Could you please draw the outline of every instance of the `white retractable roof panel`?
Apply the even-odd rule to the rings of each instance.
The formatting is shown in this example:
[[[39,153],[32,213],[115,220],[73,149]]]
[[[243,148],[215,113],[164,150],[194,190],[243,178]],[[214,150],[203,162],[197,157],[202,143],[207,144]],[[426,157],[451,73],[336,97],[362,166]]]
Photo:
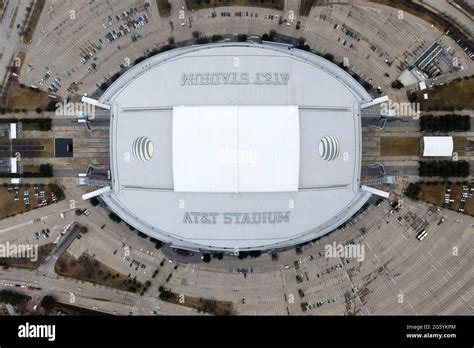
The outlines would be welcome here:
[[[300,143],[299,134],[299,115],[297,106],[264,106],[260,107],[250,106],[240,106],[239,111],[239,192],[292,192],[298,190],[299,178]]]
[[[173,183],[175,192],[289,192],[298,190],[299,176],[299,121],[298,106],[211,106],[189,107],[181,106],[173,109]]]
[[[223,107],[173,107],[173,116],[172,146],[173,168],[173,183],[175,192],[238,192],[237,164],[229,160],[229,155],[235,152],[237,148],[237,117],[235,108]]]

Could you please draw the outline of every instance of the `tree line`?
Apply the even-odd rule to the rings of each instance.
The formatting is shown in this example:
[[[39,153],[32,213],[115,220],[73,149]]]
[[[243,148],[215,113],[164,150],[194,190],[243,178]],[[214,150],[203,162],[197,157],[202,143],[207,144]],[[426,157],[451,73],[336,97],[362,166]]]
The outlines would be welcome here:
[[[471,125],[470,116],[466,115],[447,115],[437,116],[429,115],[425,115],[420,117],[420,130],[430,132],[443,132],[470,131]]]
[[[420,161],[419,170],[419,176],[424,177],[466,177],[470,175],[470,167],[469,162],[465,161],[450,161],[444,160],[442,161]]]

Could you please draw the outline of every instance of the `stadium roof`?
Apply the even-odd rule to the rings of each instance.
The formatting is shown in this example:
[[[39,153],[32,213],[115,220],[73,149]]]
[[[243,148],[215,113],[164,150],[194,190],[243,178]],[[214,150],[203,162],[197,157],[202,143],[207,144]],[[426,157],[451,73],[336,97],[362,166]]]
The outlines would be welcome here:
[[[297,191],[299,175],[299,122],[298,107],[294,106],[208,106],[190,107],[182,106],[173,108],[173,142],[172,147],[174,192],[274,192]]]
[[[226,43],[179,48],[155,56],[133,67],[123,75],[102,95],[100,102],[112,105],[110,148],[113,191],[102,196],[108,205],[130,225],[158,239],[181,248],[215,250],[243,250],[279,248],[308,241],[331,231],[357,212],[371,195],[360,190],[361,140],[360,104],[371,101],[370,96],[352,77],[335,65],[316,55],[302,51],[249,43]],[[257,169],[240,161],[223,165],[218,158],[224,148],[231,152],[250,149],[257,154]]]
[[[453,138],[450,136],[424,136],[423,139],[423,156],[428,157],[443,157],[452,156],[454,147],[453,142]]]

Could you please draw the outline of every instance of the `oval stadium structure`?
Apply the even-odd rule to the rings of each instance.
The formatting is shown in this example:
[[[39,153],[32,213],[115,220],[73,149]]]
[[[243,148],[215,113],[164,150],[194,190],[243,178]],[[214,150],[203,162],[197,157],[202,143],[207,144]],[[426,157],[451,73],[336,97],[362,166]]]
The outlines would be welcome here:
[[[156,55],[134,66],[113,83],[101,97],[99,102],[111,106],[110,149],[112,187],[101,196],[108,206],[127,223],[149,236],[183,249],[215,251],[255,250],[270,251],[306,242],[332,231],[351,217],[366,203],[371,194],[361,189],[361,105],[372,100],[369,94],[344,70],[317,55],[278,44],[223,43],[179,48]]]

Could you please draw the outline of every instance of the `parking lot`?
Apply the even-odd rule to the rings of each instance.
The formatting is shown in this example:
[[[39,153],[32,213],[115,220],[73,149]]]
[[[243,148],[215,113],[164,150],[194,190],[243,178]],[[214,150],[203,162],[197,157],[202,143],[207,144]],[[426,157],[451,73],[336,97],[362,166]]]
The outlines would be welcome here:
[[[132,56],[127,61],[123,55],[122,61],[105,73],[104,77],[113,75],[119,68],[121,64],[127,65],[141,54],[141,50],[137,51],[137,42],[153,32],[150,23],[154,16],[158,16],[155,9],[146,8],[144,1],[123,1],[112,4],[97,2],[89,6],[83,6],[75,1],[54,2],[47,16],[42,16],[33,40],[35,55],[25,66],[25,77],[29,80],[28,85],[32,84],[51,93],[62,95],[68,90],[73,91],[80,86],[82,80],[91,75],[97,81],[101,80],[97,76],[96,72],[114,53],[119,53],[128,46],[139,53]],[[63,39],[68,36],[68,40]],[[46,63],[36,63],[41,61]]]
[[[292,6],[290,1],[284,11],[280,11],[251,7],[225,7],[191,12],[184,10],[184,17],[179,15],[180,6],[173,7],[169,18],[160,18],[154,1],[146,8],[143,1],[122,1],[109,5],[100,1],[88,6],[79,6],[70,0],[54,4],[49,14],[41,17],[31,48],[36,53],[27,57],[20,79],[26,85],[44,83],[40,88],[53,87],[52,91],[62,96],[67,92],[90,93],[117,72],[131,64],[136,59],[155,48],[167,44],[170,37],[176,42],[190,40],[195,30],[209,37],[215,34],[237,34],[241,33],[259,36],[272,30],[282,34],[298,38],[303,36],[312,48],[322,53],[332,53],[339,63],[346,59],[349,68],[376,87],[387,90],[394,79],[429,45],[437,39],[446,47],[456,47],[454,43],[435,28],[413,16],[405,13],[401,19],[395,9],[373,4],[369,6],[318,6],[313,9],[309,17],[289,18],[288,13]],[[464,55],[453,48],[452,54],[458,57],[460,65],[472,63]]]
[[[78,217],[74,210],[66,211],[63,219],[59,212],[69,204],[65,201],[41,208],[43,219],[36,219],[34,211],[1,221],[0,234],[2,241],[45,244],[54,242],[74,220],[88,228],[88,232],[72,242],[67,251],[76,257],[85,252],[118,272],[144,282],[151,279],[152,285],[146,295],[158,297],[158,286],[164,284],[178,294],[233,302],[235,310],[241,314],[308,314],[313,315],[336,314],[429,314],[433,313],[472,314],[472,289],[469,285],[473,275],[471,270],[474,219],[450,210],[436,208],[405,199],[397,210],[385,200],[375,201],[360,214],[338,231],[300,248],[281,252],[275,257],[265,254],[257,258],[240,259],[224,256],[223,260],[212,259],[211,263],[185,264],[169,260],[148,240],[139,237],[124,225],[110,221],[105,210],[99,207],[89,207]],[[334,243],[344,246],[364,246],[363,262],[355,257],[326,257],[325,248]],[[133,311],[139,311],[163,305],[146,301],[136,302]],[[427,235],[422,241],[415,239],[421,228],[426,229]],[[48,238],[44,238],[43,229],[50,232]],[[35,241],[36,231],[41,235]],[[51,209],[57,205],[56,213]]]
[[[63,219],[60,212],[68,209],[67,203],[63,201],[53,205],[49,205],[12,217],[0,220],[0,243],[10,242],[10,243],[31,245],[32,244],[40,246],[55,243],[62,232],[62,230],[67,224],[72,222],[73,214],[65,212]]]
[[[327,236],[302,248],[301,253],[295,255],[295,250],[279,253],[277,263],[267,254],[256,260],[234,260],[226,258],[222,261],[214,261],[210,264],[190,265],[174,273],[169,283],[174,291],[195,296],[205,296],[211,292],[215,298],[234,301],[240,313],[255,314],[335,314],[425,314],[441,312],[469,313],[474,309],[466,304],[473,294],[466,286],[469,276],[466,272],[469,261],[469,244],[472,245],[472,227],[465,223],[454,223],[455,227],[447,233],[439,221],[442,216],[452,224],[456,218],[454,212],[434,209],[415,202],[405,202],[402,208],[390,213],[394,209],[384,201],[378,206],[372,205],[353,223],[334,234]],[[325,257],[325,246],[334,242],[344,245],[365,245],[364,261],[360,262],[354,258]],[[417,219],[427,224],[428,235],[422,242],[415,239],[419,226],[413,224]],[[425,295],[434,291],[438,294],[428,306]],[[460,300],[453,301],[449,296],[454,291],[461,291]],[[452,255],[454,246],[457,251],[457,256]],[[399,294],[403,295],[403,301],[399,302]],[[470,242],[466,246],[466,237]],[[449,309],[445,306],[449,300]]]
[[[107,232],[111,226],[103,225],[108,221],[113,224],[108,218],[99,222],[94,215],[83,215],[76,219],[81,225],[87,227],[88,232],[73,241],[67,251],[76,258],[79,258],[84,252],[119,272],[132,278],[136,276],[139,281],[144,282],[150,279],[153,273],[160,263],[164,258],[153,246],[150,242],[142,244],[140,247],[134,247],[125,241],[123,242]]]
[[[0,218],[17,214],[33,209],[43,207],[49,204],[57,203],[57,198],[48,186],[41,184],[26,184],[24,185],[6,185],[1,188],[2,193],[1,195]]]

